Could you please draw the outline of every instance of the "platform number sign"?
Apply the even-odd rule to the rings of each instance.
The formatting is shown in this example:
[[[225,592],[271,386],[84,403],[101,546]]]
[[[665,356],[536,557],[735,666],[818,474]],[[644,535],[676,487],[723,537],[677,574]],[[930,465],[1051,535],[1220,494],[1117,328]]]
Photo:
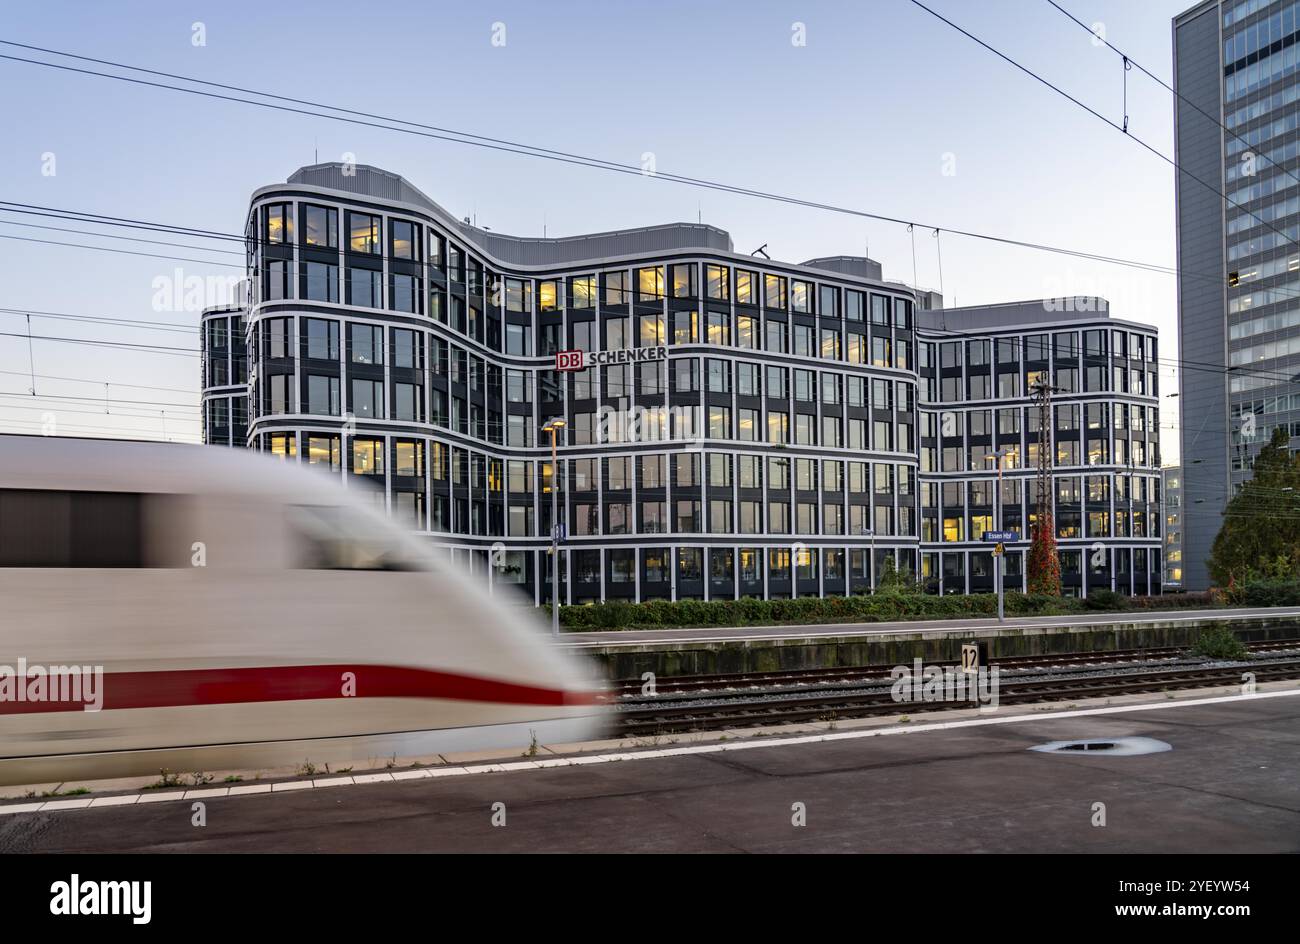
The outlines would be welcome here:
[[[961,657],[963,673],[977,673],[987,662],[987,652],[985,643],[969,643],[962,645]]]

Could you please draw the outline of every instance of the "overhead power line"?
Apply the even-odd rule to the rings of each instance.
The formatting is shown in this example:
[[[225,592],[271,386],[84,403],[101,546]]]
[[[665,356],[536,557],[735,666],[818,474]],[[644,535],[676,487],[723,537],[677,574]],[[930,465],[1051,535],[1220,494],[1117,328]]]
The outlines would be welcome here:
[[[193,262],[199,264],[244,269],[243,265],[218,261],[136,251],[84,244],[63,242],[54,240],[48,240],[4,234],[0,234],[0,239],[92,250],[144,257],[167,259],[175,261]]]
[[[99,324],[105,324],[136,329],[188,334],[193,335],[200,330],[197,325],[188,326],[136,319],[126,319],[107,316],[94,316],[30,309],[0,308],[0,314],[11,314],[58,320],[63,320]]]
[[[1103,35],[1098,34],[1093,28],[1084,23],[1054,0],[1046,0],[1050,5],[1120,57],[1178,98],[1182,102],[1246,146],[1251,146],[1248,140],[1226,125],[1215,115],[1207,111],[1179,92],[1170,84],[1114,45]],[[1262,155],[1256,155],[1299,184],[1300,176]]]
[[[913,4],[1067,100],[1133,141],[1149,152],[1168,163],[1179,173],[1198,183],[1215,194],[1227,204],[1248,215],[1259,224],[1268,228],[1292,245],[1300,246],[1300,242],[1235,201],[1220,189],[1183,168],[1177,161],[1153,146],[1050,81],[918,0],[910,0]]]
[[[236,256],[245,256],[243,252],[168,242],[169,241],[143,239],[138,237],[131,237],[113,233],[104,233],[95,231],[20,222],[12,220],[0,219],[0,224],[11,226],[92,236],[155,245]],[[8,210],[3,210],[3,212],[15,212]]]
[[[25,57],[0,54],[0,59],[91,76],[321,118],[532,157],[762,199],[905,226],[915,226],[979,240],[1134,268],[1172,273],[1175,267],[1119,258],[1096,253],[930,224],[838,205],[662,171],[647,173],[641,166],[592,157],[395,118],[210,81],[1,39],[1,44],[195,84],[269,98],[272,102],[254,100]],[[330,114],[275,103],[288,102],[340,113]],[[203,231],[191,230],[196,236]]]

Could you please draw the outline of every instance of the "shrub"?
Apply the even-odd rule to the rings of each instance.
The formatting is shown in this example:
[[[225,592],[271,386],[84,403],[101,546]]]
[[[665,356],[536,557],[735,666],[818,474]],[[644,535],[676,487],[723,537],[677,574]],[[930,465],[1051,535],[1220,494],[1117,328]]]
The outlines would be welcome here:
[[[1213,659],[1231,660],[1238,661],[1247,658],[1248,654],[1246,648],[1234,634],[1224,627],[1216,626],[1202,632],[1194,645],[1193,650],[1196,654]]]
[[[632,605],[624,601],[613,601],[600,605],[589,607],[596,611],[592,625],[608,629],[617,628],[628,624],[631,620],[631,613]]]
[[[1110,589],[1098,588],[1089,591],[1088,595],[1084,600],[1085,609],[1109,611],[1130,609],[1130,601],[1128,597]]]
[[[1283,578],[1279,579],[1249,581],[1242,587],[1239,597],[1241,602],[1249,606],[1283,606],[1300,604],[1300,580],[1293,578]]]

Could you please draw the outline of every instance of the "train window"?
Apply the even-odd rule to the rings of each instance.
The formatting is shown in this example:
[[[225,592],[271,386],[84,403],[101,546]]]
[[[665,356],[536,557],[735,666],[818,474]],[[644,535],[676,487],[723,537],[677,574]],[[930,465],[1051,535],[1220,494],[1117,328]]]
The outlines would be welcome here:
[[[419,560],[401,545],[398,538],[359,510],[344,506],[315,506],[295,505],[289,507],[289,523],[297,539],[298,567],[305,569],[408,571],[428,569],[427,564]]]
[[[46,490],[0,489],[0,567],[71,567],[118,568],[142,566],[141,495],[132,493]]]

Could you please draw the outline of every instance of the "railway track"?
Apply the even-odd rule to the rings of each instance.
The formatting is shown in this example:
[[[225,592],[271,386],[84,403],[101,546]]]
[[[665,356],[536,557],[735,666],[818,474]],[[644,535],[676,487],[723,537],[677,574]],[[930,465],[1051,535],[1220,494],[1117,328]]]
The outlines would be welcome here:
[[[666,692],[662,683],[656,696],[632,695],[620,699],[620,735],[649,736],[670,733],[914,713],[975,705],[974,701],[898,702],[892,696],[892,680],[884,666],[870,666],[852,670],[812,670],[789,673],[759,673],[767,683],[756,682],[753,675],[714,678],[714,688],[679,688]],[[1000,670],[998,704],[1020,704],[1143,693],[1240,683],[1244,665],[1186,664],[1181,650],[1149,649],[995,661]],[[1300,639],[1254,644],[1248,648],[1258,657],[1248,668],[1259,682],[1300,679],[1300,658],[1285,656],[1269,658],[1268,653],[1300,648]],[[717,678],[734,678],[746,681],[726,687],[717,684]],[[708,677],[671,680],[695,683]]]
[[[784,685],[793,686],[842,681],[863,681],[888,678],[892,665],[877,664],[864,666],[782,670],[770,672],[739,673],[675,676],[656,680],[655,689],[658,696],[687,692],[703,692],[768,688]],[[1164,660],[1172,662],[1187,655],[1186,647],[1149,647],[1140,648],[1013,657],[993,659],[990,663],[1005,671],[1016,669],[1048,669],[1086,664],[1100,667],[1118,663],[1147,663]],[[1246,649],[1254,655],[1300,648],[1300,639],[1246,643]],[[645,683],[638,679],[620,679],[611,684],[611,696],[615,698],[634,698],[641,695]],[[943,667],[958,665],[955,661],[925,663]]]

